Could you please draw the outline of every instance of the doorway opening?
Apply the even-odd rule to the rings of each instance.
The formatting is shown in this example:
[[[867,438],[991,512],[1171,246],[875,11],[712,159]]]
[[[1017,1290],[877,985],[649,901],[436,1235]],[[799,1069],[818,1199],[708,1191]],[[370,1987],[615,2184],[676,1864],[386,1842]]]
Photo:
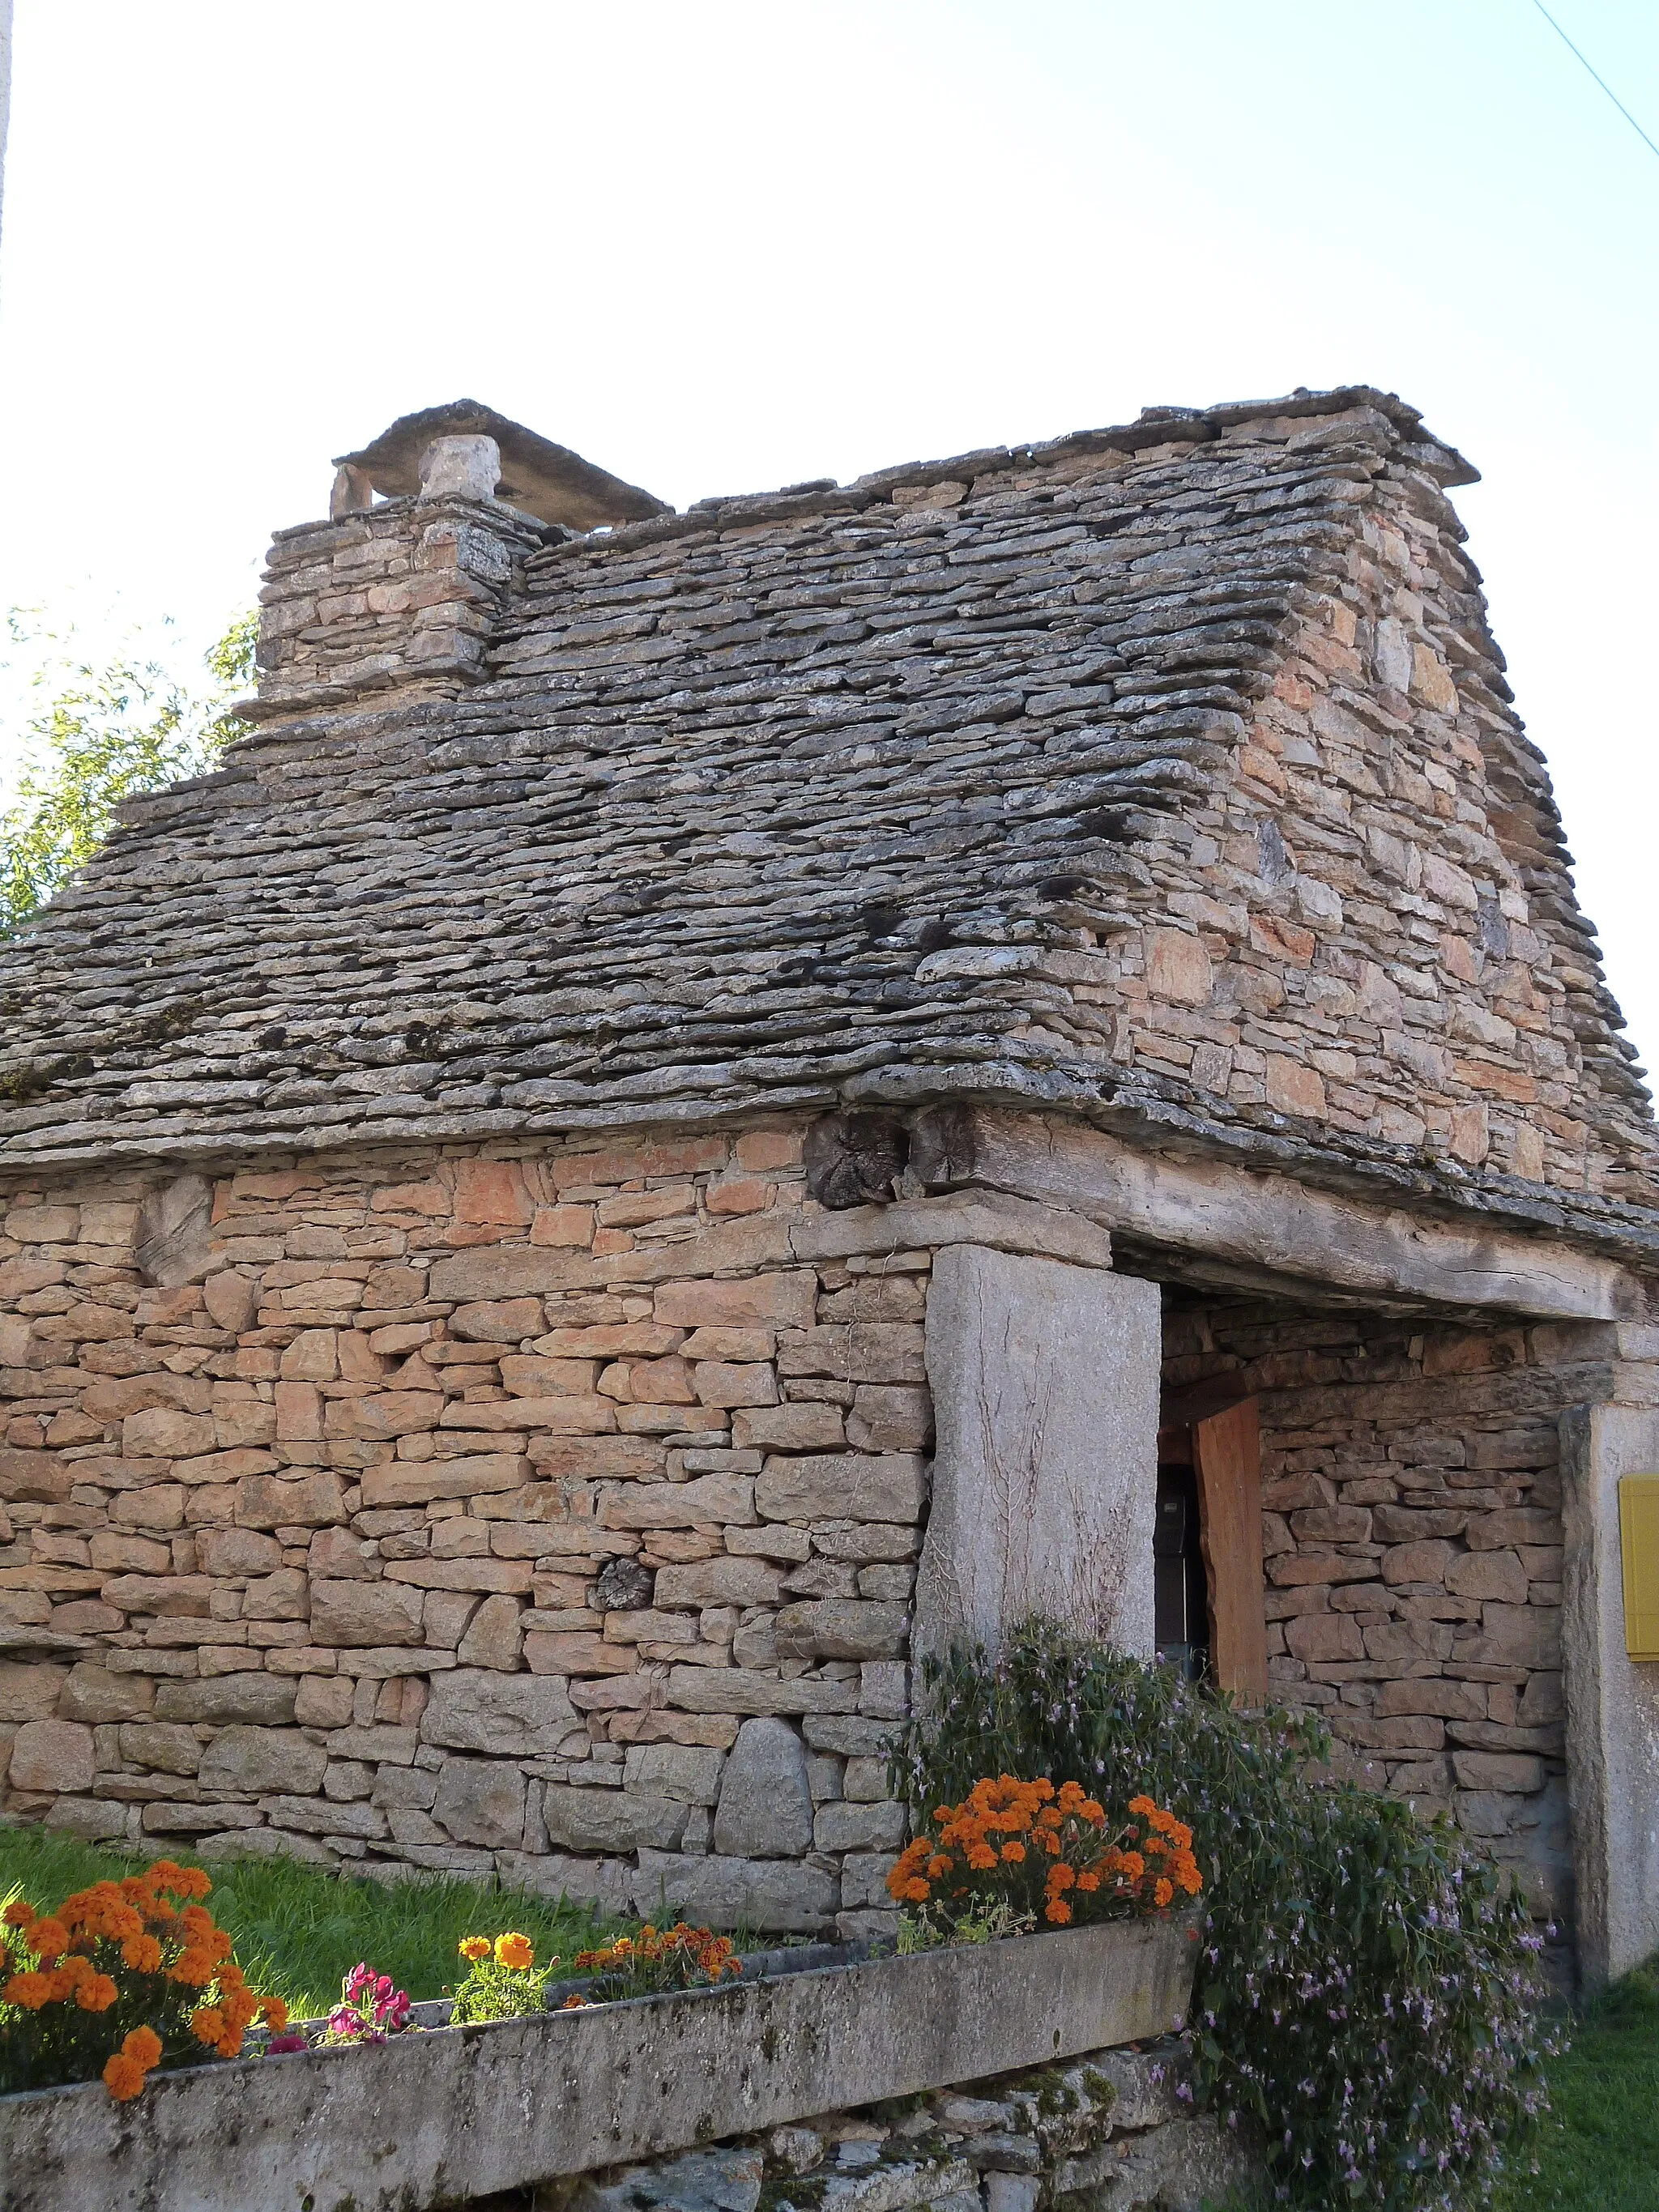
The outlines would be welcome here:
[[[1206,1677],[1250,1707],[1266,1702],[1267,1664],[1258,1413],[1255,1397],[1236,1397],[1218,1406],[1215,1391],[1167,1404],[1159,1435],[1157,1504],[1153,1549],[1155,1642],[1158,1656],[1192,1680]]]

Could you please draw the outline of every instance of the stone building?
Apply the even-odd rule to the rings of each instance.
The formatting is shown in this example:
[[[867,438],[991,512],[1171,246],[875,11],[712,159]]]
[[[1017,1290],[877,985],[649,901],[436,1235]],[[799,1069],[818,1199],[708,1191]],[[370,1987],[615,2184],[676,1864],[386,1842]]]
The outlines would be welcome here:
[[[340,465],[331,517],[278,535],[264,595],[256,726],[215,775],[131,803],[112,843],[0,960],[0,1365],[4,1810],[96,1836],[503,1875],[612,1902],[784,1929],[872,1929],[902,1825],[882,1759],[916,1648],[1044,1606],[1135,1650],[1204,1643],[1223,1681],[1319,1710],[1346,1765],[1486,1838],[1577,1930],[1593,1977],[1659,1944],[1659,1685],[1624,1650],[1616,1482],[1659,1462],[1659,1191],[1650,1109],[1576,902],[1544,766],[1516,718],[1448,491],[1474,476],[1396,398],[1357,388],[1208,410],[670,513],[648,495],[470,402],[408,419]]]

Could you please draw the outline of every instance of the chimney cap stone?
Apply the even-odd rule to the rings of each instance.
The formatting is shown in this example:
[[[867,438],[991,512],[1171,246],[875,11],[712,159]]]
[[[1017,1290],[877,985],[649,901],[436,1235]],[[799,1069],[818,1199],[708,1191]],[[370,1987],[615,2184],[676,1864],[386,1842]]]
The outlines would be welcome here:
[[[464,398],[400,417],[363,449],[336,458],[336,467],[354,469],[383,497],[413,496],[422,490],[422,459],[435,441],[480,435],[494,440],[500,451],[501,474],[495,496],[544,523],[584,532],[601,525],[643,520],[672,511],[665,503],[480,403]]]

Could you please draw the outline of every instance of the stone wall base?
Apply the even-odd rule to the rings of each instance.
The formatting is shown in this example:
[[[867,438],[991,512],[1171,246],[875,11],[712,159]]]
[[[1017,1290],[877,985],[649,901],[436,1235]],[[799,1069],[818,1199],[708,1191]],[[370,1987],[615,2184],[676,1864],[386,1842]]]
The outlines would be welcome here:
[[[1170,2040],[1140,2050],[1104,2049],[1063,2067],[1022,2072],[821,2117],[742,2139],[492,2198],[475,2212],[1038,2212],[1060,2204],[1072,2212],[1200,2212],[1257,2182],[1261,2170],[1250,2148],[1210,2115],[1195,2115],[1186,2100],[1184,2058],[1178,2043]]]

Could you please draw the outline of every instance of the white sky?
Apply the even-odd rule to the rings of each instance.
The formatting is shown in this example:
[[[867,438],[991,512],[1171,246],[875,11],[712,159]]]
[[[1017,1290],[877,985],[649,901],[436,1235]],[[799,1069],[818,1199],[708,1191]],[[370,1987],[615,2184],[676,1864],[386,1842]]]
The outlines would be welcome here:
[[[1644,1054],[1659,1054],[1659,966],[1652,956],[1656,687],[1642,675],[1656,577],[1655,247],[1659,165],[1524,0],[20,0],[0,263],[0,601],[74,609],[92,635],[171,614],[193,647],[251,599],[269,530],[325,511],[331,459],[410,410],[465,394],[486,401],[676,503],[1128,419],[1147,403],[1200,404],[1358,380],[1399,390],[1486,471],[1486,483],[1457,495],[1531,733],[1549,754],[1589,912]],[[1552,11],[1659,139],[1659,11],[1650,0],[1552,0]]]

